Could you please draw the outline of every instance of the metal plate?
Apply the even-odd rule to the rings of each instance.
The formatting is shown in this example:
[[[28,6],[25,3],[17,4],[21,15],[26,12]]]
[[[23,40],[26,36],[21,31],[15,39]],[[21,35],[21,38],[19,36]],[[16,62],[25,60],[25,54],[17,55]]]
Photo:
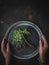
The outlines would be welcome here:
[[[17,28],[27,28],[29,30],[31,30],[29,31],[33,34],[31,35],[29,41],[30,39],[29,43],[30,41],[34,43],[35,47],[35,49],[31,49],[30,47],[27,47],[22,50],[19,52],[18,53],[15,47],[11,45],[11,50],[12,48],[11,53],[14,57],[15,57],[19,59],[28,59],[32,58],[38,54],[39,41],[40,40],[41,40],[42,33],[38,26],[33,23],[32,23],[28,21],[21,21],[17,22],[10,26],[5,35],[5,37],[8,41],[9,43],[10,33],[16,29]]]

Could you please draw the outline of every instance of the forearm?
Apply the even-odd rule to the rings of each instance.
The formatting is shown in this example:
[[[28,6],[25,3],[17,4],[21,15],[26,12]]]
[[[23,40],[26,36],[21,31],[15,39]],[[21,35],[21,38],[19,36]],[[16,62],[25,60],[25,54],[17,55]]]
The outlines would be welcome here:
[[[45,58],[39,58],[39,65],[46,65]]]
[[[11,65],[11,58],[9,58],[5,60],[5,65]]]
[[[5,61],[5,65],[11,65],[10,61]]]
[[[10,62],[5,62],[5,65],[10,65]]]
[[[44,65],[46,64],[40,63],[38,64],[40,65]]]

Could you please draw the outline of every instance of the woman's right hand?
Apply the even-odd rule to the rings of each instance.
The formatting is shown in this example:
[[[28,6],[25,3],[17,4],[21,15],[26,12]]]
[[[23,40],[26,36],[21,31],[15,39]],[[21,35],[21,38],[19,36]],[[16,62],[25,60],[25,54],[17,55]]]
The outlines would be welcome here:
[[[45,55],[46,53],[48,48],[48,44],[45,36],[43,34],[42,36],[42,40],[39,41],[39,57],[41,62],[43,62],[45,59]]]

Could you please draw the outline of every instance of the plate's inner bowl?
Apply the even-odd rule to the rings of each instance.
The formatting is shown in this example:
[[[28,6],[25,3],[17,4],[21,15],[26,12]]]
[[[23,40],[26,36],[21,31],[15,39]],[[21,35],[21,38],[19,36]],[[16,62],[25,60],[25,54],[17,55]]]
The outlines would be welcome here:
[[[19,57],[26,58],[24,57],[28,57],[26,56],[33,53],[34,55],[34,52],[38,49],[39,43],[39,36],[37,31],[32,27],[28,25],[19,25],[21,26],[16,26],[12,28],[11,29],[8,34],[7,39],[10,43],[11,45],[11,50],[12,48],[11,53]],[[25,35],[27,34],[24,34],[24,38],[21,46],[23,46],[19,48],[17,47],[16,46],[17,42],[16,44],[12,44],[11,37],[12,34],[13,36],[13,32],[16,30],[26,30],[31,34]],[[26,43],[26,41],[27,41],[27,42]],[[14,43],[14,42],[13,41],[13,43]],[[29,43],[29,44],[28,45],[28,43]]]

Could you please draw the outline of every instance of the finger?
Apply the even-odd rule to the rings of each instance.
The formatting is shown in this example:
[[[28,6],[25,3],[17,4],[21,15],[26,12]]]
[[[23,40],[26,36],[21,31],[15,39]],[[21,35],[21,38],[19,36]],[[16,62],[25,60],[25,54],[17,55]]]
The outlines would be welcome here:
[[[39,56],[42,50],[42,41],[40,39],[39,44]]]
[[[8,42],[7,45],[7,52],[10,53],[10,46]]]
[[[44,35],[42,35],[42,39],[44,43],[44,47],[47,47],[48,45],[47,41]]]
[[[4,41],[5,43],[4,37],[1,44],[1,50],[5,51],[5,44]]]
[[[5,55],[6,50],[5,49],[4,37],[1,44],[1,50],[4,55]]]
[[[40,39],[39,43],[39,47],[41,50],[42,46],[42,41]]]

